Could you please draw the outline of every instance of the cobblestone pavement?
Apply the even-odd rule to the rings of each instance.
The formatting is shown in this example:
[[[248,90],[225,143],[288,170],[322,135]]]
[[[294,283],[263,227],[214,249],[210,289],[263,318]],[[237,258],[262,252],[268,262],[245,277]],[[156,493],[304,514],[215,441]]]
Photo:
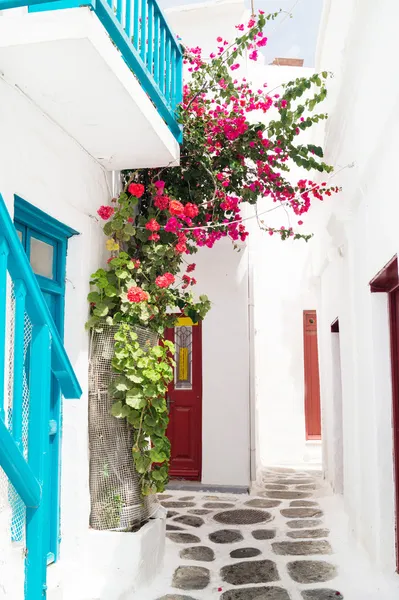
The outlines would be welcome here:
[[[324,515],[317,501],[320,479],[312,472],[277,469],[266,470],[251,495],[213,494],[174,491],[160,496],[161,503],[168,511],[166,553],[164,572],[151,588],[148,600],[342,600],[343,595],[333,584],[338,572],[329,540],[329,532],[324,523]]]

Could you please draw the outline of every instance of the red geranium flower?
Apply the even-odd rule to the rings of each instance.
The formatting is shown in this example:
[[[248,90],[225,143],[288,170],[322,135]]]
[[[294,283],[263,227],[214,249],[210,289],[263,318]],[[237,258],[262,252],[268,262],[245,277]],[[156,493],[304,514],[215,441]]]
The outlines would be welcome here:
[[[160,230],[160,226],[157,221],[154,218],[147,222],[147,223],[145,226],[147,230],[154,232],[158,231]]]
[[[196,264],[194,263],[190,264],[189,264],[186,270],[188,273],[194,271],[196,267]]]
[[[155,281],[156,285],[160,288],[166,288],[168,287],[175,282],[175,278],[173,274],[169,273],[165,273],[164,275],[160,276],[157,277]]]
[[[196,217],[199,213],[199,211],[198,206],[192,203],[187,203],[184,208],[184,213],[186,217],[192,218]]]
[[[141,184],[135,183],[131,183],[128,188],[129,193],[134,196],[138,198],[142,197],[144,193],[145,189],[143,185]]]
[[[155,206],[160,210],[165,210],[168,208],[170,200],[168,196],[164,196],[161,195],[157,196],[154,202]]]
[[[181,202],[180,202],[176,200],[171,200],[169,206],[169,212],[173,215],[180,215],[184,214],[184,207]]]
[[[148,239],[150,241],[159,241],[160,239],[160,238],[159,234],[155,233],[154,233],[150,235]]]
[[[114,213],[115,211],[113,207],[109,206],[101,206],[98,210],[97,212],[100,217],[104,220],[108,220]]]
[[[130,302],[134,303],[138,303],[149,300],[149,296],[147,292],[146,292],[141,288],[137,286],[134,286],[130,287],[127,293],[127,297]]]

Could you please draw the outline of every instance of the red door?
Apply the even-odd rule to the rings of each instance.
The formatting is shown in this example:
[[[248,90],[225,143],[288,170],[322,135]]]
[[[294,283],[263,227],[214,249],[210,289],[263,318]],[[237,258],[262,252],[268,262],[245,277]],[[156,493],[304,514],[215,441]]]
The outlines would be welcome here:
[[[171,444],[170,478],[187,479],[201,481],[202,440],[202,347],[201,324],[195,325],[190,325],[190,320],[182,318],[174,329],[168,329],[166,338],[175,343],[176,349],[175,358],[176,362],[174,382],[169,387],[169,423],[167,434]]]
[[[304,329],[304,358],[305,380],[305,409],[306,439],[311,440],[321,439],[321,420],[320,397],[319,371],[318,356],[317,323],[316,311],[312,310],[310,311],[304,311],[304,319],[303,323]]]

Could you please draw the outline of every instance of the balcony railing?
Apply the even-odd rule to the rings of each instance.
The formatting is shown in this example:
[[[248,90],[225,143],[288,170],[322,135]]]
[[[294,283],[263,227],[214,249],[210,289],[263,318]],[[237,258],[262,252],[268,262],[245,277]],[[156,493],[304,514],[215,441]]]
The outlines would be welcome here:
[[[49,310],[1,195],[0,196],[0,506],[8,501],[12,508],[14,528],[10,526],[10,539],[22,541],[26,544],[25,579],[25,600],[41,600],[45,598],[46,578],[48,518],[50,493],[49,484],[49,433],[51,394],[51,376],[55,377],[65,398],[80,398],[81,389]],[[12,325],[7,317],[13,314]],[[9,349],[12,360],[8,359]]]
[[[0,0],[0,10],[27,6],[30,12],[35,12],[73,8],[86,6],[95,12],[113,42],[164,120],[179,143],[182,139],[182,129],[177,118],[177,108],[182,100],[183,78],[183,59],[180,45],[171,30],[156,0]]]

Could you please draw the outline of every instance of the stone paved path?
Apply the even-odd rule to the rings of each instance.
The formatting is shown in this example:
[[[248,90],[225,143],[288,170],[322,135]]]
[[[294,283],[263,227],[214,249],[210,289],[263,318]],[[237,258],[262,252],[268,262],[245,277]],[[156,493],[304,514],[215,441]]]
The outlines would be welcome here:
[[[338,572],[324,519],[324,515],[317,501],[320,479],[312,472],[277,469],[266,470],[252,495],[211,494],[174,491],[160,496],[161,503],[168,511],[166,553],[164,572],[151,588],[147,600],[342,600],[343,594],[333,584]]]

